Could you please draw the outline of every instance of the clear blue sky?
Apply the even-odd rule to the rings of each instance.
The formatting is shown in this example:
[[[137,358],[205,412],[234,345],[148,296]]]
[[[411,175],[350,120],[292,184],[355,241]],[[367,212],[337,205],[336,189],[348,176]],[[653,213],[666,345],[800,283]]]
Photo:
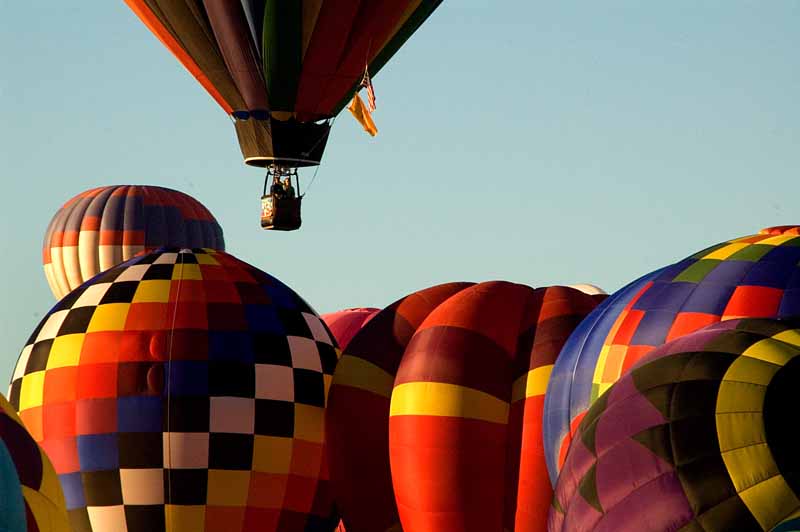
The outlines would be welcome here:
[[[0,381],[7,381],[24,341],[53,302],[41,268],[41,240],[49,219],[66,199],[88,188],[106,184],[157,184],[187,191],[208,206],[224,227],[229,252],[283,279],[322,313],[351,306],[382,306],[411,291],[443,281],[505,279],[534,285],[592,282],[612,291],[637,276],[721,240],[754,232],[764,226],[800,222],[795,206],[800,192],[800,7],[797,1],[560,2],[448,0],[376,79],[378,138],[370,139],[347,113],[337,121],[319,175],[304,205],[304,229],[288,234],[262,232],[257,221],[262,172],[242,165],[232,126],[223,112],[120,1],[30,2],[0,0],[0,208],[3,258],[0,264]]]

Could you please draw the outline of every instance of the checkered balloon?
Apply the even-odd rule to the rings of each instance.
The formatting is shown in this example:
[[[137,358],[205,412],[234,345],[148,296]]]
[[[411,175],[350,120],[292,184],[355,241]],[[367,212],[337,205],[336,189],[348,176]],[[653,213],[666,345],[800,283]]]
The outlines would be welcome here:
[[[612,295],[580,324],[562,350],[553,370],[545,401],[544,436],[548,471],[554,486],[574,431],[590,406],[640,359],[658,346],[717,322],[746,317],[783,318],[800,315],[800,226],[782,226],[765,229],[759,233],[720,243],[642,277]]]
[[[64,492],[74,532],[317,531],[335,528],[323,449],[325,401],[338,354],[329,332],[314,311],[298,295],[275,278],[221,251],[162,249],[107,270],[67,295],[44,317],[22,351],[11,384],[10,399],[26,426],[52,459]]]

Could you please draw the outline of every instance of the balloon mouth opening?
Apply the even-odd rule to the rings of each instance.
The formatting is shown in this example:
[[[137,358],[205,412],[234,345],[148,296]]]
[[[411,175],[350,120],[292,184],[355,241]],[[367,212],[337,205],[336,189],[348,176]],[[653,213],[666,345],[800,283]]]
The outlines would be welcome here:
[[[320,164],[319,160],[299,158],[275,157],[251,156],[253,157],[245,157],[244,161],[246,165],[259,168],[266,168],[273,165],[295,168],[317,166]]]
[[[796,356],[776,372],[768,385],[764,399],[763,412],[766,443],[781,474],[795,493],[800,493],[800,455],[796,451],[796,436],[794,420],[800,403],[800,395],[797,390],[800,385],[800,356]]]
[[[765,228],[760,230],[758,234],[767,235],[771,235],[775,236],[784,235],[796,235],[800,236],[800,225],[783,225],[779,226],[774,226]]]

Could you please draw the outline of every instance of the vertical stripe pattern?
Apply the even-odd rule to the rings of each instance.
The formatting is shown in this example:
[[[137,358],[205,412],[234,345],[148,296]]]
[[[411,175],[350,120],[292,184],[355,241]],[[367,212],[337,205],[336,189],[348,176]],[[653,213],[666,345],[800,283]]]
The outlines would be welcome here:
[[[307,157],[318,137],[309,143],[302,142],[304,128],[285,128],[274,132],[273,120],[298,124],[312,123],[336,116],[352,98],[366,69],[374,76],[440,4],[441,0],[310,0],[303,1],[267,0],[125,0],[128,6],[237,122],[237,133],[246,163],[262,167],[275,160],[291,166],[291,159],[301,160],[299,165],[319,164],[319,157]],[[294,144],[302,144],[293,150],[286,148]]]
[[[43,242],[43,264],[46,277],[54,296],[59,299],[92,277],[140,253],[162,247],[197,248],[201,247],[224,250],[223,230],[211,213],[200,203],[186,194],[166,188],[151,186],[122,185],[96,188],[79,194],[64,204],[50,222]]]

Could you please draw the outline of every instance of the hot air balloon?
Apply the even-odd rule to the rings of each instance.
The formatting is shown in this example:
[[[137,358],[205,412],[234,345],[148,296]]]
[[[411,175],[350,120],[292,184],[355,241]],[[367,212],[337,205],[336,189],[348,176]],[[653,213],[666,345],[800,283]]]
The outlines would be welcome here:
[[[193,75],[232,119],[246,165],[268,168],[262,200],[262,226],[269,229],[298,229],[300,222],[299,212],[301,196],[289,199],[280,194],[266,194],[273,177],[294,179],[300,193],[296,168],[319,165],[333,120],[363,84],[371,92],[370,74],[375,75],[439,5],[442,0],[378,0],[367,2],[344,0],[285,2],[276,0],[216,2],[149,0],[125,0],[128,6]]]
[[[145,251],[150,251],[162,247],[225,249],[223,231],[211,213],[196,200],[182,192],[155,186],[102,186],[83,192],[66,202],[51,220],[45,235],[43,247],[43,262],[46,278],[55,298],[59,299],[90,278]]]
[[[39,324],[22,351],[11,384],[10,399],[24,423],[51,458],[65,492],[67,506],[74,532],[203,531],[331,531],[335,526],[323,444],[325,398],[338,356],[332,340],[320,318],[295,292],[271,276],[221,251],[162,249],[135,258],[93,278],[58,302]]]
[[[4,397],[0,394],[0,529],[4,532],[70,532],[64,496],[52,465],[47,457],[28,432],[12,407]]]
[[[555,358],[572,329],[597,305],[597,298],[566,287],[534,288],[505,282],[489,282],[480,284],[456,283],[435,286],[406,297],[374,315],[350,341],[335,372],[326,419],[327,445],[337,507],[349,532],[401,530],[408,532],[440,530],[515,531],[543,530],[551,495],[541,446],[541,412],[544,389]]]
[[[591,404],[638,360],[656,347],[712,323],[742,317],[768,317],[781,318],[800,315],[800,238],[797,225],[762,230],[759,234],[742,237],[718,244],[643,277],[614,294],[592,314],[567,343],[554,368],[545,404],[544,438],[549,471],[553,484],[571,438],[570,433]]]
[[[707,531],[794,530],[800,516],[800,481],[793,422],[796,411],[796,391],[800,383],[800,320],[737,319],[714,324],[665,345],[648,354],[595,401],[580,424],[558,480],[548,528],[551,532],[668,530]]]
[[[323,320],[334,337],[340,349],[343,351],[353,337],[380,309],[374,308],[351,308],[321,315],[321,319]]]

